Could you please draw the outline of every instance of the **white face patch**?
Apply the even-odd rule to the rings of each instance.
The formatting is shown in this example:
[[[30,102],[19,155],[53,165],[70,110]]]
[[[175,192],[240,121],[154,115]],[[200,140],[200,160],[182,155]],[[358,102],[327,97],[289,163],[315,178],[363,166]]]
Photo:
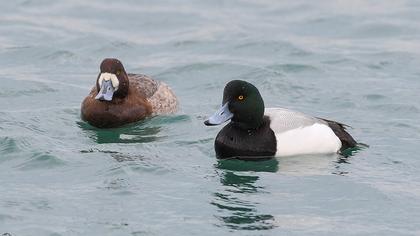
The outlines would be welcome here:
[[[111,80],[111,82],[113,86],[115,91],[118,90],[119,82],[119,81],[116,75],[111,73],[101,73],[101,74],[98,81],[99,86],[101,86],[103,81],[107,81]]]

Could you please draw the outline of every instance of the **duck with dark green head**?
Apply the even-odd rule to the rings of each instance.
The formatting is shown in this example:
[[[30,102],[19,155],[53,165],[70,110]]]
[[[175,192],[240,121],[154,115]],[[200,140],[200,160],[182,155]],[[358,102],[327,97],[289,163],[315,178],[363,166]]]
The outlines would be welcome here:
[[[233,80],[226,85],[224,91],[222,105],[219,111],[204,122],[206,126],[219,125],[230,120],[230,121],[218,134],[215,141],[215,150],[218,158],[249,157],[259,157],[264,158],[276,156],[287,156],[309,154],[313,154],[336,153],[356,146],[357,142],[352,137],[346,130],[346,126],[338,122],[314,117],[298,112],[282,108],[265,108],[263,99],[258,90],[254,85],[245,81],[237,80]]]

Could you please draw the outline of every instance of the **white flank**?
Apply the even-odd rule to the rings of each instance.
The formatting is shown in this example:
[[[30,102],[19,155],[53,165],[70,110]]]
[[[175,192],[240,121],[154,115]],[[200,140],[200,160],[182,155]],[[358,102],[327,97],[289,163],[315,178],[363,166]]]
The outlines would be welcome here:
[[[308,154],[312,154],[335,153],[341,148],[341,142],[331,129],[331,128],[324,124],[320,123],[315,123],[313,125],[294,129],[281,133],[277,133],[275,134],[277,141],[277,149],[276,156],[288,156]]]
[[[116,92],[116,89],[117,91],[119,85],[119,81],[116,75],[111,73],[101,73],[99,80],[98,79],[99,86],[101,86],[103,81],[107,81],[111,80],[111,82]]]
[[[267,108],[265,111],[265,115],[269,116],[271,121],[270,128],[274,131],[277,141],[277,149],[276,156],[287,156],[309,154],[314,154],[333,153],[338,152],[342,145],[339,139],[325,121],[319,119],[302,113],[282,108]]]

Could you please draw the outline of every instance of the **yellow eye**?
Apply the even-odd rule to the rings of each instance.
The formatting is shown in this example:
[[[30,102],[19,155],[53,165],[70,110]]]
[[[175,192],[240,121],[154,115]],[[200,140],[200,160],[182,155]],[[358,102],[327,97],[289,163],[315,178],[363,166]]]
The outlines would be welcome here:
[[[244,98],[243,94],[242,96],[241,94],[239,97],[238,95],[238,100],[243,100]]]
[[[116,73],[117,77],[119,74],[120,76],[121,70],[117,70]]]

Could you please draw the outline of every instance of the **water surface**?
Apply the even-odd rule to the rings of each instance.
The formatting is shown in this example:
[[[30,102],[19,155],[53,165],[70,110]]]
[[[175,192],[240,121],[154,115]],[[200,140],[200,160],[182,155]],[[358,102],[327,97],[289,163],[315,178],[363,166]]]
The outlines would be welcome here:
[[[420,138],[420,69],[420,5],[416,0],[394,1],[276,1],[272,0],[158,1],[86,1],[19,0],[1,3],[0,25],[0,234],[9,233],[14,236],[31,235],[353,235],[420,235],[420,164],[418,150]],[[225,83],[234,79],[242,79],[254,83],[260,90],[268,107],[285,107],[346,123],[354,127],[350,131],[356,139],[371,146],[345,158],[335,155],[325,155],[279,158],[263,162],[219,161],[214,157],[213,140],[220,127],[205,127],[202,122],[219,107]],[[156,117],[118,129],[98,130],[80,121],[80,104],[95,82],[101,60],[106,57],[116,57],[122,60],[128,72],[148,74],[169,84],[180,98],[181,110],[173,116]]]

